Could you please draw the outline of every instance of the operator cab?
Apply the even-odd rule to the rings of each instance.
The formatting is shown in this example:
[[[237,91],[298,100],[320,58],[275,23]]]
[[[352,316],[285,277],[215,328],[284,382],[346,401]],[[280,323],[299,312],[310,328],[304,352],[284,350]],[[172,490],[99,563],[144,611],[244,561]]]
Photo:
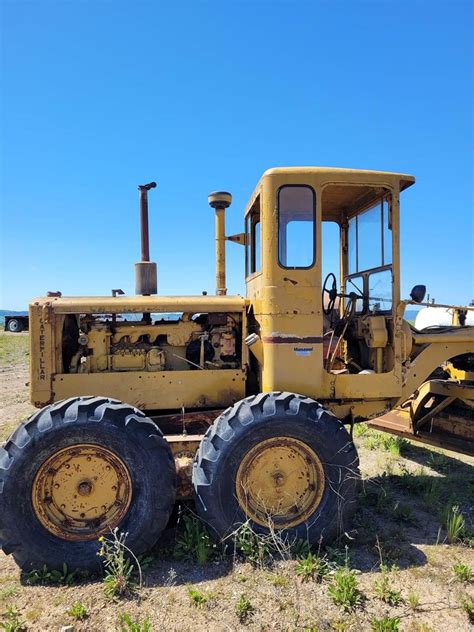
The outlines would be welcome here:
[[[399,245],[399,192],[414,183],[413,176],[385,172],[309,167],[272,169],[264,173],[246,209],[246,283],[255,329],[266,346],[264,358],[271,358],[271,366],[264,360],[263,382],[269,388],[278,388],[290,366],[299,371],[303,362],[311,375],[308,380],[324,379],[324,373],[334,375],[365,375],[369,373],[394,373],[396,355],[401,358],[394,335],[394,319],[400,296]],[[327,226],[332,227],[333,241],[326,241]],[[276,366],[276,362],[284,362],[286,369]],[[335,392],[328,381],[328,391]]]

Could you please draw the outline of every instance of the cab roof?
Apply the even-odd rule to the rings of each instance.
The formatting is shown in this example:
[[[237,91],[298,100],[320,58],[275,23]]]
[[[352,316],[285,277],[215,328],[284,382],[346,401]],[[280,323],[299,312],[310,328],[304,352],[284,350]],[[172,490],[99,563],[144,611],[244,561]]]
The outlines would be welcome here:
[[[305,184],[319,187],[329,185],[324,191],[323,210],[323,219],[332,219],[338,222],[363,204],[367,205],[381,193],[384,187],[392,187],[399,186],[402,191],[415,183],[415,176],[394,172],[331,167],[302,166],[300,167],[277,167],[266,170],[261,177],[246,207],[245,214],[249,213],[257,199],[262,188],[263,183],[268,180],[273,181],[273,186],[279,187],[285,184]],[[349,187],[345,185],[359,185],[355,187]]]
[[[333,179],[337,181],[360,181],[361,178],[367,181],[374,182],[396,180],[400,181],[400,189],[402,190],[414,184],[415,180],[414,176],[407,174],[394,172],[331,167],[305,166],[299,167],[277,167],[266,170],[262,175],[261,180],[267,177],[274,176],[288,175],[289,176],[300,175],[321,176],[317,179],[323,179],[329,182]]]

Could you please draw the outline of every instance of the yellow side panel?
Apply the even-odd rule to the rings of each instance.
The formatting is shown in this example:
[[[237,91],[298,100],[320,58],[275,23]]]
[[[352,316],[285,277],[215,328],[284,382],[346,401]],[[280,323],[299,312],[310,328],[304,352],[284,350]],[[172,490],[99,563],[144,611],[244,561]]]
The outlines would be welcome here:
[[[51,401],[51,381],[55,366],[54,362],[55,358],[54,352],[53,329],[54,326],[52,322],[54,315],[46,308],[30,305],[29,312],[30,354],[30,381],[29,385],[30,393],[30,400],[36,407],[41,407],[47,404]]]
[[[187,408],[226,407],[245,397],[245,372],[241,370],[220,370],[149,372],[128,372],[97,374],[62,374],[53,377],[53,388],[55,400],[81,395],[105,396],[117,399],[141,409],[174,409],[183,407]]]

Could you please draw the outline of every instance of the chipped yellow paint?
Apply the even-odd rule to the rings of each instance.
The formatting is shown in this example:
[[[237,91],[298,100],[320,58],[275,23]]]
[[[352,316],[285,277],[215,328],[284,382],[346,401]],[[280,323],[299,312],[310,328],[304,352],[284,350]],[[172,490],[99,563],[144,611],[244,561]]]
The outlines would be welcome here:
[[[94,539],[118,525],[127,513],[132,497],[132,483],[130,475],[122,460],[113,452],[101,446],[88,444],[76,444],[54,452],[40,467],[32,484],[32,501],[35,514],[42,525],[51,533],[62,539],[72,541],[82,541]]]
[[[247,453],[241,462],[236,475],[235,488],[239,505],[249,518],[259,525],[268,527],[269,523],[279,529],[288,528],[304,523],[316,510],[321,500],[325,488],[324,471],[320,460],[314,451],[306,444],[292,437],[277,436],[257,443]]]

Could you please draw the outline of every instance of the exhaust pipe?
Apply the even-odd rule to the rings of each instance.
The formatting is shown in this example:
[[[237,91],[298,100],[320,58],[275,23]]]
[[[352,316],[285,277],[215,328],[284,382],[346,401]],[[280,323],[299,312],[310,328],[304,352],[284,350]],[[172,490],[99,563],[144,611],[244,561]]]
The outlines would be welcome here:
[[[138,186],[140,199],[140,222],[141,244],[141,261],[135,264],[135,293],[138,295],[148,295],[157,294],[157,266],[155,262],[150,262],[149,247],[148,210],[148,191],[157,186],[155,182]]]
[[[226,192],[213,192],[208,195],[208,202],[211,207],[215,209],[216,255],[216,295],[227,295],[226,280],[225,249],[225,209],[231,205],[232,197],[230,193]]]

